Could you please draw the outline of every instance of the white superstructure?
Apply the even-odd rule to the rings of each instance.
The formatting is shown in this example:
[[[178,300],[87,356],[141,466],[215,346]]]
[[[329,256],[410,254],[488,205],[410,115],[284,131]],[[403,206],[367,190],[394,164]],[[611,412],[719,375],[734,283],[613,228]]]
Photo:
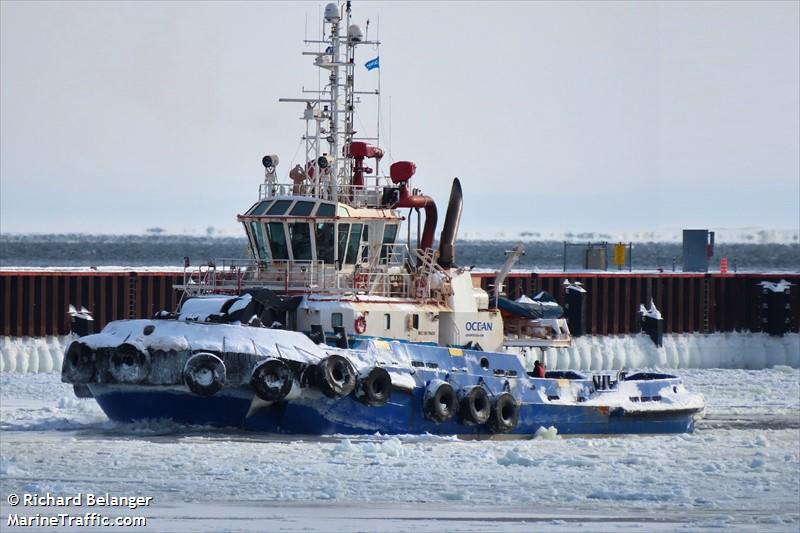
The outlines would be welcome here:
[[[380,138],[360,136],[354,128],[354,114],[362,96],[380,97],[380,90],[356,91],[356,72],[366,58],[368,68],[379,68],[379,42],[368,38],[369,31],[352,22],[349,2],[325,6],[324,38],[304,42],[318,50],[307,52],[327,81],[315,91],[304,90],[304,97],[280,99],[303,106],[305,162],[279,172],[279,156],[271,154],[263,158],[265,173],[257,201],[238,218],[248,236],[251,260],[222,261],[197,270],[187,270],[182,288],[187,296],[218,293],[237,294],[248,289],[268,289],[282,295],[301,297],[299,303],[279,321],[282,327],[333,337],[339,344],[365,338],[382,338],[460,347],[477,345],[486,350],[500,350],[504,344],[504,327],[501,315],[484,289],[474,286],[469,270],[455,266],[455,241],[462,207],[461,186],[455,178],[438,249],[433,247],[438,215],[435,201],[409,185],[417,167],[409,160],[392,163],[388,176],[379,172],[383,151],[377,144]],[[569,332],[562,318],[545,327],[537,320],[534,328],[516,327],[515,346],[537,346],[569,343]],[[358,57],[359,48],[366,45],[371,57]],[[409,229],[416,223],[415,240]],[[401,224],[407,222],[404,240]]]

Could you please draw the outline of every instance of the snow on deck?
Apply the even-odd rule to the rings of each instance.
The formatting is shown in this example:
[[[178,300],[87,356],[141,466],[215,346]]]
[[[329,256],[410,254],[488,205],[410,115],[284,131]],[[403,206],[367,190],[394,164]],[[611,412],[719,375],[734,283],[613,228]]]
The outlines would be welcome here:
[[[783,365],[800,369],[800,334],[794,333],[778,338],[761,333],[717,333],[708,335],[696,334],[664,334],[664,346],[658,349],[646,335],[585,336],[574,339],[571,347],[566,349],[551,349],[546,352],[544,360],[548,369],[570,369],[590,371],[648,368],[670,369],[693,368],[729,368],[760,369]],[[60,371],[64,352],[70,341],[68,336],[39,338],[23,337],[0,337],[0,371],[24,373]]]

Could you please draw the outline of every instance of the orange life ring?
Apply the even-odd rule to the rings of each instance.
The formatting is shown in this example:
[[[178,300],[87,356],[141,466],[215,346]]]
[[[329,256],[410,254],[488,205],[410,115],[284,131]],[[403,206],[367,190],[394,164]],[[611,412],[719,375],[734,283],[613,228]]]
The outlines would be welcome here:
[[[357,334],[363,334],[366,330],[367,325],[365,315],[358,315],[355,319],[354,324],[354,328]]]

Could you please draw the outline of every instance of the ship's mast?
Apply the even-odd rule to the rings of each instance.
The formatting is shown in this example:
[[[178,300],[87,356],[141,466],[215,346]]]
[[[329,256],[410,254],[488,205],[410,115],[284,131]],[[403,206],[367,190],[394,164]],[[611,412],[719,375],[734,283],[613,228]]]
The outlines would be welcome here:
[[[345,11],[345,16],[347,32],[346,43],[345,68],[344,101],[344,115],[343,146],[349,146],[353,139],[354,132],[353,128],[354,110],[354,67],[355,45],[354,37],[350,23],[351,17],[351,3],[347,0]],[[352,165],[352,159],[344,157],[342,168],[343,174],[342,181],[351,179],[352,175],[351,167]]]
[[[303,89],[303,93],[310,96],[305,98],[280,98],[281,102],[300,102],[306,105],[302,119],[306,121],[306,130],[303,138],[306,145],[306,163],[304,170],[309,174],[309,181],[317,197],[326,189],[336,199],[339,186],[349,187],[352,183],[353,160],[344,156],[344,151],[355,139],[354,123],[356,106],[360,95],[379,95],[379,89],[368,91],[356,91],[354,82],[356,61],[356,46],[363,44],[373,45],[377,50],[380,42],[365,40],[359,26],[351,23],[351,4],[348,0],[344,5],[328,4],[324,9],[323,38],[319,40],[304,39],[305,44],[318,46],[321,50],[313,52],[303,52],[303,55],[315,56],[315,66],[328,71],[327,85],[316,90]],[[327,142],[328,150],[323,152],[321,145],[322,141]]]
[[[330,134],[328,140],[330,153],[337,162],[339,155],[338,146],[339,124],[339,85],[340,79],[339,75],[340,61],[340,37],[339,32],[340,22],[340,18],[337,14],[337,17],[331,20],[330,34],[331,50],[331,62],[332,66],[329,78],[330,96],[330,111],[329,130]],[[326,19],[328,19],[327,10],[326,8]],[[337,164],[334,168],[338,168]]]

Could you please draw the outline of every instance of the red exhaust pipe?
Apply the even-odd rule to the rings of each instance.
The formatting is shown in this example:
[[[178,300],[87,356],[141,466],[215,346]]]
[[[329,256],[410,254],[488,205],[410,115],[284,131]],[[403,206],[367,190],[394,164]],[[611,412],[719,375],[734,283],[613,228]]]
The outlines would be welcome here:
[[[425,209],[425,221],[420,244],[421,249],[425,250],[432,247],[438,218],[437,208],[434,200],[430,197],[426,195],[414,195],[409,191],[408,182],[415,172],[416,168],[414,162],[404,161],[400,161],[392,164],[390,168],[390,176],[393,182],[400,185],[399,196],[399,200],[395,207],[406,208]]]

